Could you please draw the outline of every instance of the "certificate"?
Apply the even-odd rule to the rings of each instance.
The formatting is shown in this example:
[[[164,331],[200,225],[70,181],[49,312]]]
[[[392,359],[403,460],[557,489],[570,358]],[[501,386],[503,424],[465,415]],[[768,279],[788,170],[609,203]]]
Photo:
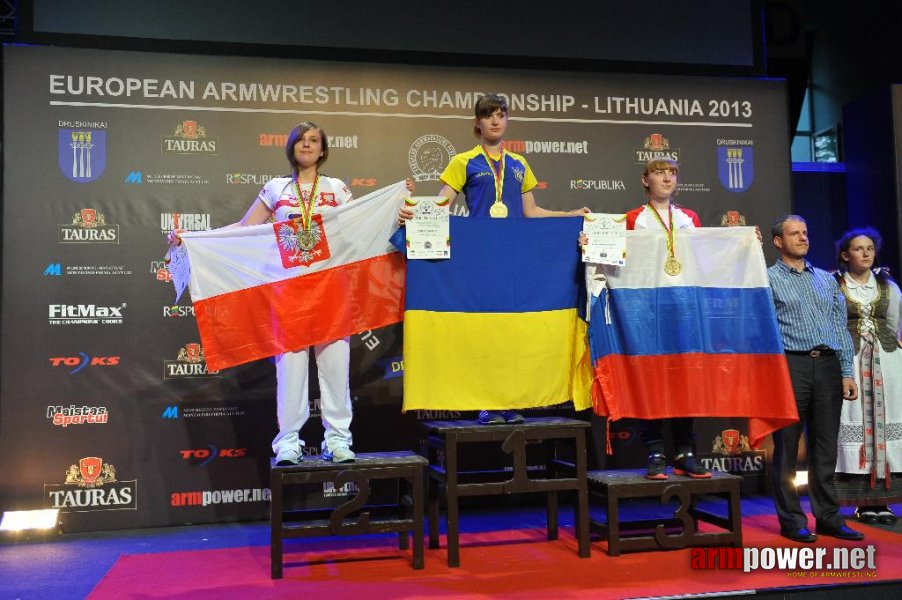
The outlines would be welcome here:
[[[441,196],[436,197],[413,197],[404,199],[406,206],[414,211],[414,217],[406,223],[406,247],[408,259],[437,259],[450,258],[450,241],[449,228],[450,202],[448,198]]]
[[[590,213],[584,216],[583,231],[588,239],[588,244],[582,247],[582,262],[596,263],[620,266],[625,266],[626,246],[626,225],[625,214]]]

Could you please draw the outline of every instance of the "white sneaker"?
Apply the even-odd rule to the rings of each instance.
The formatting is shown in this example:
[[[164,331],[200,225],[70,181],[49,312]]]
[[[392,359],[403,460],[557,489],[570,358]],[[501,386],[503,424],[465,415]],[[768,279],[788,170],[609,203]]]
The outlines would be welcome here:
[[[331,460],[332,462],[339,463],[351,462],[355,461],[356,457],[355,453],[346,446],[340,446],[331,451],[327,449],[323,451],[322,457],[326,460]]]
[[[276,455],[276,466],[290,466],[299,464],[303,459],[300,449],[296,447],[289,447],[285,448],[281,448]]]

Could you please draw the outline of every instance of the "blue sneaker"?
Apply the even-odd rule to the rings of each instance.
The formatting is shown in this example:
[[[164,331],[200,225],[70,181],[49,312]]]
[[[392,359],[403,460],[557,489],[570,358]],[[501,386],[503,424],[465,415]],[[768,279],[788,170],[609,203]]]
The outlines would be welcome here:
[[[484,425],[499,424],[504,424],[506,421],[502,413],[498,412],[484,410],[480,412],[477,420],[479,423]]]
[[[525,418],[519,413],[515,411],[511,410],[506,410],[501,412],[501,415],[506,423],[517,424],[525,422]]]

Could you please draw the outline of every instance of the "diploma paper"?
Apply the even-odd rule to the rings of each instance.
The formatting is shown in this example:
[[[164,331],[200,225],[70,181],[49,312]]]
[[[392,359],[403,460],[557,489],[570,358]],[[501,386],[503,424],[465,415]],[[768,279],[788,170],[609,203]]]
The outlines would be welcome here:
[[[450,241],[449,228],[450,202],[447,197],[439,196],[437,197],[413,197],[405,199],[406,206],[414,210],[414,217],[406,223],[406,246],[408,259],[437,259],[450,258]]]
[[[584,216],[583,231],[588,239],[588,244],[582,247],[582,262],[596,263],[620,266],[625,266],[626,234],[626,225],[625,214],[590,213]]]

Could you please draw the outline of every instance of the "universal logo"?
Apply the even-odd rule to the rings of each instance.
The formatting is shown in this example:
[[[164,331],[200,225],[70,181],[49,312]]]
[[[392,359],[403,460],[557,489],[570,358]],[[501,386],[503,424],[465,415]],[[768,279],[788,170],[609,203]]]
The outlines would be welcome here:
[[[205,127],[199,125],[197,121],[186,120],[176,126],[174,132],[171,136],[163,136],[161,150],[162,154],[205,155],[215,155],[217,151],[217,138],[207,138]]]
[[[204,231],[212,229],[211,224],[211,213],[170,213],[161,213],[160,219],[161,233],[165,235],[175,229],[182,229],[188,231]]]
[[[96,243],[111,244],[119,244],[119,226],[115,224],[107,224],[104,214],[92,208],[83,208],[72,217],[71,224],[62,224],[58,225],[59,237],[59,243],[88,244]]]

